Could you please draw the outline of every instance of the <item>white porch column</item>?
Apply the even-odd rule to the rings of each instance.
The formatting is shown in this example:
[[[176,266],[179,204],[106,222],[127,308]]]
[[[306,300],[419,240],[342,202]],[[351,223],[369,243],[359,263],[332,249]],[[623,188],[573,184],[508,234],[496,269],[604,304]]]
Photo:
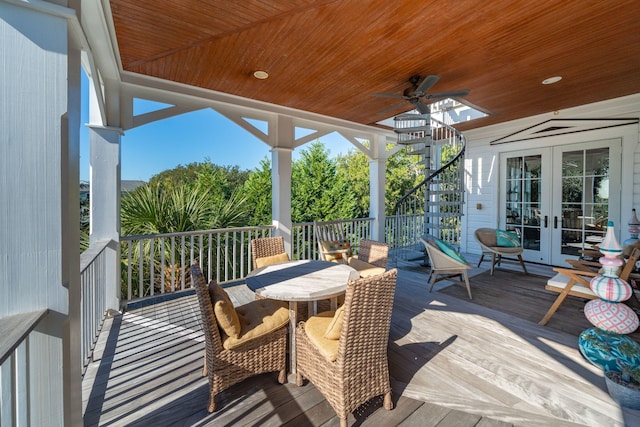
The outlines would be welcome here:
[[[370,177],[370,216],[374,218],[371,233],[372,240],[384,241],[385,235],[385,195],[386,173],[386,155],[385,138],[375,137],[371,144],[373,158],[369,161]]]
[[[90,242],[94,243],[103,240],[112,240],[119,243],[121,193],[120,176],[121,146],[122,129],[118,128],[94,126],[89,126],[90,163]],[[107,265],[106,282],[114,285],[107,288],[106,307],[115,310],[119,309],[120,285],[120,244],[108,246],[106,265]]]
[[[3,392],[2,415],[12,414],[17,425],[82,425],[80,340],[79,207],[80,52],[71,39],[67,18],[76,15],[74,10],[41,1],[34,7],[28,2],[0,2],[0,67],[2,74],[0,83],[0,193],[0,317],[48,309],[49,313],[29,336],[28,346],[22,345],[18,351],[16,384],[11,385],[10,363],[3,364],[1,379]],[[17,405],[17,413],[12,413],[12,395]]]
[[[292,255],[292,230],[291,207],[291,187],[292,165],[292,149],[277,147],[271,150],[272,154],[272,219],[273,223],[276,227],[275,235],[284,236],[285,248],[286,252]]]

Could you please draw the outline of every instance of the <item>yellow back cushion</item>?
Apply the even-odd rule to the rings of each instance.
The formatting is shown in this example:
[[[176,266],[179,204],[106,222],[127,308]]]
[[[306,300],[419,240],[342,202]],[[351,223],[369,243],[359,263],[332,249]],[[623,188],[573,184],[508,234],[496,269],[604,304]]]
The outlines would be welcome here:
[[[213,281],[209,285],[209,290],[216,318],[219,326],[228,337],[238,338],[241,333],[241,326],[240,319],[226,291]]]
[[[278,263],[286,262],[290,261],[289,257],[287,253],[282,253],[276,255],[264,257],[260,257],[255,260],[257,268],[258,268]]]
[[[325,338],[333,340],[338,340],[340,337],[340,333],[342,326],[344,315],[344,305],[338,308],[335,313],[325,332],[324,337]]]
[[[333,261],[343,259],[344,254],[344,260],[351,256],[351,248],[350,241],[345,239],[346,240],[342,240],[328,241],[324,240],[320,241],[320,244],[323,250],[323,251],[327,252],[343,250],[347,250],[346,254],[340,253],[324,253],[324,259],[328,261]]]

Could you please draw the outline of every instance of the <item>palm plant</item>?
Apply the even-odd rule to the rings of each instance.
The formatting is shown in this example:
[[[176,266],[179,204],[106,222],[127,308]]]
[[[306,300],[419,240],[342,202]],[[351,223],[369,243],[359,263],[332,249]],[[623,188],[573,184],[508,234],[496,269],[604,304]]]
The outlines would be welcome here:
[[[184,185],[168,186],[158,183],[151,183],[140,187],[123,197],[121,213],[121,228],[124,235],[132,236],[161,234],[233,227],[243,224],[246,218],[245,201],[239,192],[234,192],[226,202],[212,196],[209,187],[202,185],[188,186]],[[135,244],[131,241],[123,245],[122,271],[124,275],[131,274],[132,281],[138,283],[140,277],[145,278],[142,295],[137,289],[132,296],[142,297],[150,293],[151,285],[151,267],[157,277],[164,276],[165,291],[171,291],[177,277],[181,282],[191,283],[188,279],[188,265],[182,265],[185,254],[193,250],[206,251],[209,244],[217,244],[205,239],[194,239],[181,237],[177,245],[171,236],[169,243],[162,240],[154,247],[151,239],[145,239],[143,244]],[[126,276],[123,276],[123,293],[126,293]]]

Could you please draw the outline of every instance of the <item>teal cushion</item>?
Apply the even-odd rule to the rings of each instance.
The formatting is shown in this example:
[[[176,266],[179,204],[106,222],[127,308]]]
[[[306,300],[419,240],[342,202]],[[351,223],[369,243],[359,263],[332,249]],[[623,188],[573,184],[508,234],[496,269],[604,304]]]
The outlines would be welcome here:
[[[459,262],[466,264],[467,262],[466,260],[456,249],[446,242],[439,239],[434,239],[435,242],[439,249],[448,256],[454,259]]]
[[[520,242],[519,238],[516,233],[500,229],[496,229],[497,243],[498,247],[520,247]]]

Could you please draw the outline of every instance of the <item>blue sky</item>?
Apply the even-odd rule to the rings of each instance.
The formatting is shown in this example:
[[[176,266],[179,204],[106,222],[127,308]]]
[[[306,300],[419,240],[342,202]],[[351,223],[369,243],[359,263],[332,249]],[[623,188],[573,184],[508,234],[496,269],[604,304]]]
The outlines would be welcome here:
[[[151,123],[125,132],[121,142],[121,176],[123,180],[140,180],[147,181],[154,175],[165,170],[195,162],[203,162],[207,157],[215,164],[221,165],[238,166],[242,169],[249,170],[256,168],[261,160],[271,156],[268,146],[235,124],[211,109],[206,109]],[[87,80],[83,73],[82,100],[83,104],[81,121],[80,172],[81,181],[89,181],[89,162],[88,131],[84,125],[88,122],[88,103]],[[355,148],[339,134],[331,134],[321,138],[333,158]],[[158,108],[157,104],[138,100],[134,105],[135,114]],[[305,149],[306,145],[295,150],[293,154],[294,159],[298,158],[301,150]]]

